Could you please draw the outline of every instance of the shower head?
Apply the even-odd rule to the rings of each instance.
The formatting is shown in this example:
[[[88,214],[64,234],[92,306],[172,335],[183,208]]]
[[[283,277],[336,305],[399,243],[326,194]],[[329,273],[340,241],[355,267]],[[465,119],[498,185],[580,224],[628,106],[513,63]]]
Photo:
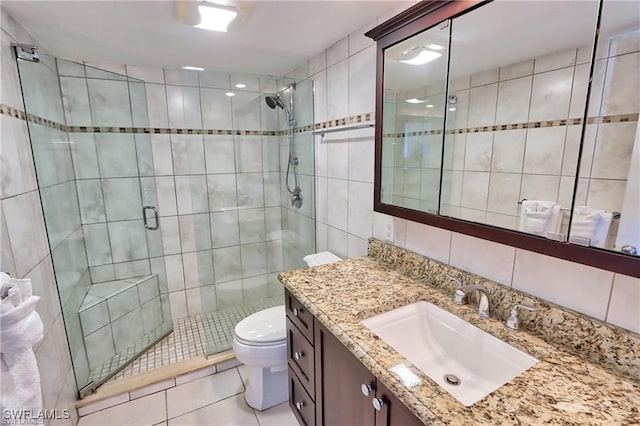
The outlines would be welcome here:
[[[265,99],[266,104],[272,109],[274,109],[277,107],[279,107],[284,110],[285,106],[282,100],[280,95],[277,95],[273,96],[266,96]]]

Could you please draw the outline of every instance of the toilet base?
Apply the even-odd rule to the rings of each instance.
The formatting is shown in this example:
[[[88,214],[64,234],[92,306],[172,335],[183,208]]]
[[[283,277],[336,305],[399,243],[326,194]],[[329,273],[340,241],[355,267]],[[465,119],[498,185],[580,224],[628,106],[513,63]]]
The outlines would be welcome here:
[[[248,377],[248,385],[245,394],[245,399],[248,405],[255,409],[264,410],[279,404],[283,403],[288,400],[288,378],[287,365],[283,364],[278,366],[265,368],[246,366]]]

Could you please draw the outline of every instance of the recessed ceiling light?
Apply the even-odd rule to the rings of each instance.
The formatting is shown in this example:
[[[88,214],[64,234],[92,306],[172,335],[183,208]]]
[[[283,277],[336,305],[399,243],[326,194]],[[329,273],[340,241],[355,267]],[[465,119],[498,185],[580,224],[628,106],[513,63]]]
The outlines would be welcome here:
[[[418,104],[426,102],[426,101],[415,98],[410,98],[412,99],[407,99],[406,102],[409,103],[414,104]]]
[[[246,88],[246,85],[242,83],[237,83],[239,84],[235,84],[235,87],[240,89],[245,88]]]
[[[233,92],[226,92],[225,95],[229,97],[231,97],[235,96],[235,93]]]
[[[433,104],[429,104],[424,107],[428,108],[432,108],[435,106]]]
[[[204,68],[192,66],[183,66],[182,69],[187,70],[200,71],[204,71]]]
[[[456,111],[456,108],[455,107],[451,107],[450,109],[449,107],[449,111]]]
[[[428,49],[424,47],[415,47],[403,52],[398,59],[401,62],[413,65],[422,65],[432,61],[442,56],[442,54]]]
[[[200,14],[201,20],[199,24],[194,26],[197,28],[205,29],[214,31],[227,32],[228,25],[235,19],[238,14],[238,12],[232,8],[215,4],[207,3],[207,4],[198,6],[198,10]]]

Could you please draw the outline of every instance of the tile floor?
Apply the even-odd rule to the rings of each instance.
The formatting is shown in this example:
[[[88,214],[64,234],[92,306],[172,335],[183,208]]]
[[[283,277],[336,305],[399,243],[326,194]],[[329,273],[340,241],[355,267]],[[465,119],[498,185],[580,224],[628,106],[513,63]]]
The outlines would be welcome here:
[[[175,387],[138,398],[88,415],[81,418],[78,426],[143,425],[185,426],[198,425],[284,426],[298,426],[297,421],[286,402],[270,409],[260,412],[249,407],[244,400],[244,392],[246,384],[245,366],[240,366],[219,373],[201,378]]]
[[[200,356],[214,354],[231,349],[231,345],[235,326],[239,321],[258,311],[275,306],[284,304],[284,296],[278,296],[265,299],[255,303],[230,308],[211,313],[178,319],[174,321],[173,332],[142,354],[129,365],[115,375],[110,381],[132,376],[165,366]]]

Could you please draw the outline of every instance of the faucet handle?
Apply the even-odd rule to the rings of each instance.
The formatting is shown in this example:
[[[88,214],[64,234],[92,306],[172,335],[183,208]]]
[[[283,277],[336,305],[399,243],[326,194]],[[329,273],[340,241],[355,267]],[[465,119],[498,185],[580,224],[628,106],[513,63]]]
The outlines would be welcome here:
[[[457,286],[456,287],[457,289],[463,287],[463,284],[460,279],[448,274],[445,274],[447,278],[448,278],[456,283]]]
[[[533,306],[525,304],[516,304],[511,310],[509,316],[506,321],[504,325],[507,330],[515,332],[519,329],[518,309],[525,309],[531,311],[538,311],[539,309]]]

